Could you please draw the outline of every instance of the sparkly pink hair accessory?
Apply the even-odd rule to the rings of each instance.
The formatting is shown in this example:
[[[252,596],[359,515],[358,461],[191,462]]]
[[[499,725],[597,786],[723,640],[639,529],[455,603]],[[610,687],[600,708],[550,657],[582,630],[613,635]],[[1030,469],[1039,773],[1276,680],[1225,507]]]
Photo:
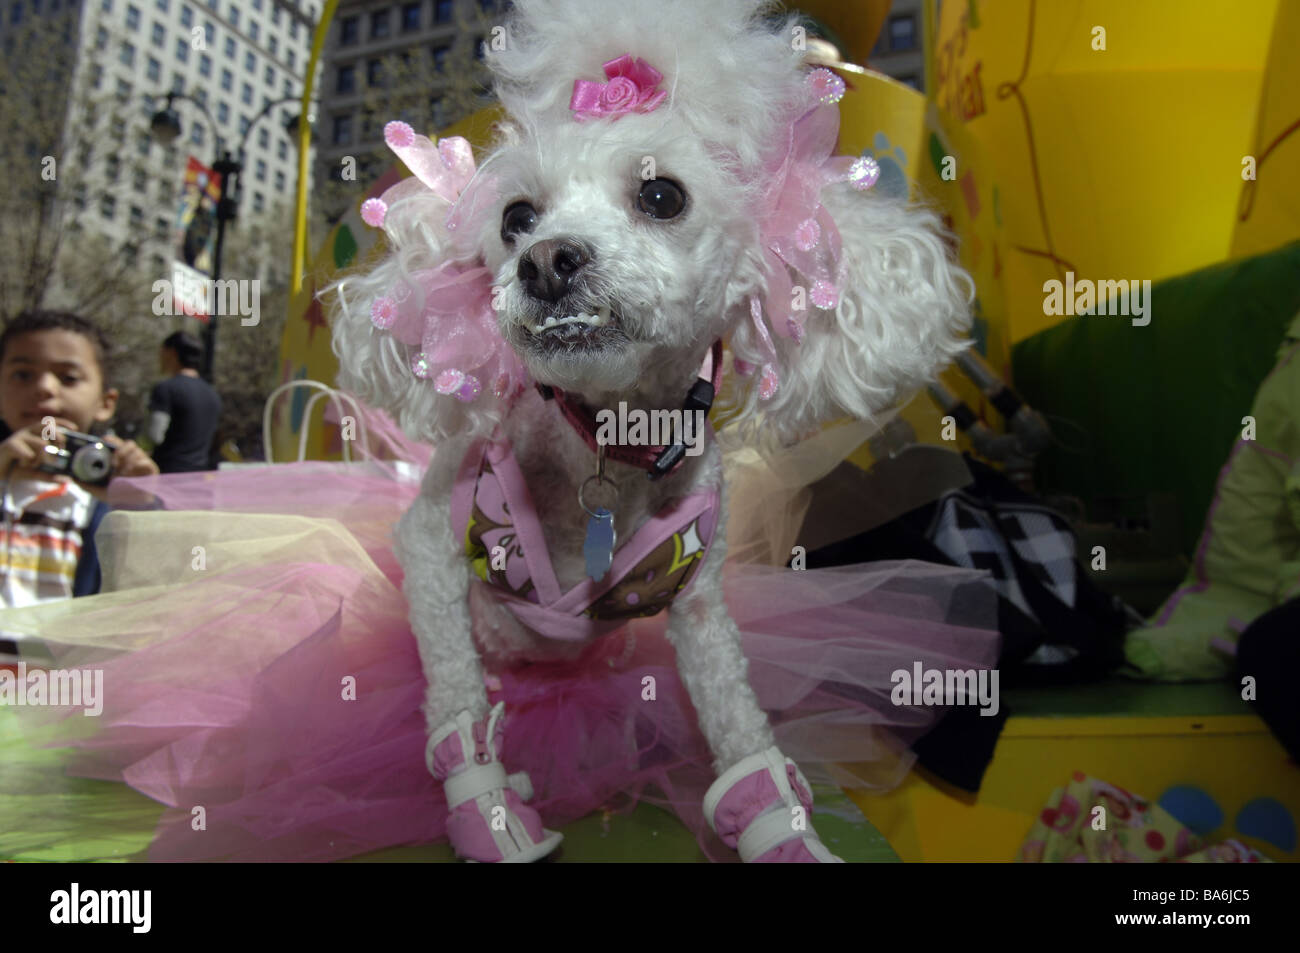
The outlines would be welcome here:
[[[584,80],[575,80],[570,107],[579,121],[604,118],[614,119],[629,113],[649,113],[658,107],[668,94],[657,88],[663,79],[662,74],[641,59],[625,54],[602,65],[609,82],[601,83]]]
[[[875,158],[864,155],[855,160],[851,166],[848,175],[848,180],[855,189],[862,190],[870,189],[878,180],[880,173],[880,166]]]
[[[474,175],[475,167],[472,151],[467,140],[461,137],[453,137],[441,140],[435,145],[428,137],[415,133],[409,124],[399,121],[386,123],[384,131],[386,143],[408,168],[419,182],[450,203],[455,203]],[[410,190],[406,180],[385,192],[383,197],[365,200],[360,208],[361,220],[373,227],[382,227],[390,204]]]
[[[502,337],[492,305],[492,273],[484,266],[449,262],[399,278],[389,291],[372,302],[370,312],[373,325],[414,349],[410,362],[411,372],[419,379],[432,379],[436,391],[467,402],[476,400],[488,380],[495,396],[506,400],[524,387],[527,371]],[[372,227],[382,227],[391,203],[427,188],[452,205],[445,224],[451,230],[468,221],[472,226],[481,210],[489,205],[490,182],[482,182],[483,188],[468,188],[476,170],[469,142],[457,136],[435,143],[402,122],[389,122],[385,128],[385,141],[414,174],[386,191],[381,198],[368,200],[361,206],[361,217]]]
[[[770,152],[762,173],[769,182],[756,211],[768,278],[766,294],[750,301],[751,319],[767,361],[756,366],[743,361],[737,363],[739,373],[760,371],[759,397],[766,401],[778,391],[777,353],[768,322],[775,333],[802,343],[807,302],[824,311],[839,306],[841,237],[833,219],[820,202],[821,189],[832,182],[847,181],[860,190],[873,186],[880,171],[874,160],[834,155],[839,126],[838,103],[846,91],[844,79],[821,67],[807,75],[807,101],[788,127],[783,142]],[[798,301],[791,271],[800,279]]]
[[[435,268],[414,273],[398,281],[389,292],[374,301],[371,308],[372,324],[412,348],[411,371],[419,379],[431,379],[437,391],[470,403],[480,395],[487,381],[497,397],[508,398],[523,386],[526,370],[501,336],[492,305],[492,273],[484,266],[467,267],[450,261]]]

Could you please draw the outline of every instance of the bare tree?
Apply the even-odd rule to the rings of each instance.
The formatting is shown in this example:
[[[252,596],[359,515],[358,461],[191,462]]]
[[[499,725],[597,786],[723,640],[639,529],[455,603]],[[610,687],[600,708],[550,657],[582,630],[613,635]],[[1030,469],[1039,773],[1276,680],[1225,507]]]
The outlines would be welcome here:
[[[280,382],[279,349],[288,315],[294,227],[293,208],[287,195],[265,212],[245,221],[241,215],[228,228],[223,272],[227,278],[258,281],[258,323],[245,325],[246,318],[228,316],[218,318],[214,377],[224,405],[218,433],[218,444],[246,459],[262,458],[262,410],[267,396]]]
[[[0,61],[0,122],[7,134],[0,138],[0,212],[0,244],[7,252],[0,260],[0,318],[5,322],[22,311],[54,306],[84,312],[95,311],[136,282],[137,240],[107,245],[90,240],[70,225],[87,209],[112,196],[108,170],[120,175],[121,160],[88,123],[76,123],[75,116],[100,117],[111,127],[125,124],[128,104],[96,88],[98,73],[93,66],[78,72],[80,11],[66,7],[39,15],[29,10],[25,18],[6,27]],[[96,186],[92,170],[97,168],[105,185]],[[107,29],[100,37],[106,47],[113,37]],[[86,29],[98,29],[87,15]]]
[[[103,88],[102,71],[94,61],[80,62],[82,30],[91,32],[94,53],[101,54],[122,39],[96,18],[69,5],[39,13],[28,7],[25,18],[6,24],[0,59],[0,124],[6,131],[0,143],[0,243],[0,322],[6,324],[23,310],[56,309],[78,312],[96,321],[110,338],[106,382],[122,392],[116,429],[130,431],[143,412],[140,394],[146,375],[156,370],[160,324],[149,308],[151,276],[139,258],[142,234],[115,239],[94,225],[98,210],[118,201],[117,184],[124,172],[122,151],[111,142],[115,132],[120,143],[132,125],[131,101]]]

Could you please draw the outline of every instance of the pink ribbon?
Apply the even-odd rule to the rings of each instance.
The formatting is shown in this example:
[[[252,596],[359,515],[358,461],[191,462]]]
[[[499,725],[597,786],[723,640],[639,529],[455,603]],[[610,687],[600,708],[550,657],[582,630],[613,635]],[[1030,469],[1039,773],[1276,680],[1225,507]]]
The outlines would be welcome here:
[[[570,107],[579,121],[601,118],[617,118],[628,113],[649,113],[658,107],[667,96],[666,91],[656,89],[663,78],[661,74],[643,60],[625,54],[602,65],[609,82],[601,83],[584,80],[575,80]]]
[[[440,140],[436,145],[428,137],[418,134],[406,122],[394,121],[386,124],[384,132],[387,145],[403,162],[419,182],[449,203],[455,203],[474,176],[475,166],[472,150],[467,140],[461,137],[452,137]],[[382,227],[389,205],[413,191],[413,182],[405,180],[386,191],[381,198],[368,200],[361,205],[361,218],[372,227]]]
[[[440,266],[402,278],[371,304],[372,324],[408,346],[419,349],[411,359],[411,371],[420,379],[432,378],[436,390],[467,402],[475,400],[486,385],[498,397],[506,399],[524,387],[527,371],[501,335],[492,304],[492,273],[484,266],[469,267],[446,261]],[[469,188],[476,169],[469,142],[459,137],[444,139],[436,144],[404,123],[392,122],[385,127],[385,141],[414,174],[385,191],[381,198],[367,200],[360,209],[363,220],[374,227],[382,227],[391,203],[427,188],[453,205],[445,223],[450,230],[472,231],[479,215],[491,206],[493,183],[482,180]]]
[[[772,333],[801,343],[804,336],[803,324],[809,304],[825,311],[837,307],[840,298],[839,269],[842,239],[831,214],[820,204],[821,189],[835,181],[849,181],[857,188],[869,188],[875,180],[861,159],[835,155],[839,124],[838,102],[844,92],[844,82],[825,68],[810,73],[807,85],[811,106],[788,125],[783,142],[770,153],[761,173],[769,182],[755,214],[760,226],[760,242],[768,279],[763,301],[751,300],[751,317],[767,360],[762,366],[760,397],[767,399],[777,391],[779,378],[775,370],[777,355]],[[796,308],[791,270],[802,282],[802,308]],[[752,372],[752,364],[741,369]]]
[[[372,323],[405,344],[419,349],[412,359],[412,370],[418,378],[432,378],[438,391],[468,402],[474,400],[486,384],[499,397],[506,397],[523,384],[525,372],[517,358],[501,336],[492,306],[492,274],[485,266],[466,267],[449,261],[433,269],[419,272],[397,282],[388,293],[372,302]]]

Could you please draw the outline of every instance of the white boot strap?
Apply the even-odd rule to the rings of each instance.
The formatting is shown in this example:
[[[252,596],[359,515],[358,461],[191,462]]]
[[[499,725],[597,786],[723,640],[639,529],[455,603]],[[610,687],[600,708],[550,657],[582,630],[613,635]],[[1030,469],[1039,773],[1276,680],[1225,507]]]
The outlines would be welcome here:
[[[426,745],[425,758],[427,768],[431,774],[435,774],[433,765],[434,751],[441,743],[453,734],[459,735],[462,757],[468,761],[472,759],[477,748],[477,743],[473,735],[473,729],[476,721],[467,709],[459,713],[452,719],[446,722],[432,733]],[[504,714],[504,701],[497,703],[486,716],[485,745],[490,753],[497,725]]]
[[[485,731],[485,744],[491,746],[498,725],[504,714],[504,709],[505,705],[504,701],[500,701],[490,710]]]
[[[767,768],[782,801],[789,804],[794,798],[785,769],[787,763],[792,764],[775,745],[766,750],[747,757],[722,774],[710,787],[704,799],[705,820],[716,833],[715,818],[716,810],[722,799],[737,782],[763,768]]]
[[[533,798],[534,792],[528,772],[518,772],[507,777],[507,783],[519,796],[525,802],[529,801]]]
[[[448,778],[443,782],[444,790],[449,809],[453,810],[461,804],[506,786],[507,779],[503,765],[499,762],[489,762],[488,764],[474,765]]]
[[[785,842],[806,835],[810,830],[801,831],[793,829],[794,816],[791,808],[783,807],[753,820],[740,836],[737,848],[742,860],[747,863]]]
[[[473,718],[468,711],[462,711],[452,719],[444,723],[431,734],[426,745],[425,758],[427,768],[431,774],[435,774],[433,764],[434,752],[441,743],[452,735],[459,735],[462,757],[468,760],[472,758],[475,747],[472,735]],[[467,739],[469,747],[467,751],[466,746]]]
[[[819,861],[823,863],[845,863],[843,859],[831,853],[830,851],[818,837],[814,836],[813,837],[804,839],[804,847]]]
[[[444,740],[448,733],[436,733],[429,738],[426,746],[425,757],[426,765],[430,774],[436,774],[433,762],[435,749]]]

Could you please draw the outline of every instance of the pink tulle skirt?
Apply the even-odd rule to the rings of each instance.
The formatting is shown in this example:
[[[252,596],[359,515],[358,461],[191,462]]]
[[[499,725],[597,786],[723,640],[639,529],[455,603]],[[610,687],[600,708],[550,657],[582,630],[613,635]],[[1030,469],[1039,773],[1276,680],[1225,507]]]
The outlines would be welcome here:
[[[58,668],[85,667],[103,670],[103,713],[95,719],[69,709],[21,709],[21,722],[32,743],[70,749],[69,769],[77,775],[123,782],[166,806],[148,854],[151,860],[323,861],[444,838],[447,807],[440,787],[425,769],[424,679],[389,538],[394,523],[417,492],[418,467],[402,474],[388,465],[307,463],[120,482],[118,500],[155,509],[110,513],[97,537],[106,584],[102,595],[7,613],[6,625],[44,643]],[[742,633],[751,682],[781,747],[813,781],[885,790],[899,783],[913,763],[907,746],[935,724],[944,709],[893,704],[894,671],[989,668],[999,652],[993,598],[979,573],[911,561],[805,571],[743,563],[726,566],[725,599]],[[711,857],[731,855],[705,824],[701,800],[715,773],[694,709],[677,673],[663,615],[636,621],[592,644],[576,662],[533,664],[488,674],[489,699],[505,701],[505,765],[531,775],[537,808],[548,827],[560,827],[597,809],[622,810],[642,799],[676,811]],[[194,831],[194,808],[203,807],[206,829]]]

